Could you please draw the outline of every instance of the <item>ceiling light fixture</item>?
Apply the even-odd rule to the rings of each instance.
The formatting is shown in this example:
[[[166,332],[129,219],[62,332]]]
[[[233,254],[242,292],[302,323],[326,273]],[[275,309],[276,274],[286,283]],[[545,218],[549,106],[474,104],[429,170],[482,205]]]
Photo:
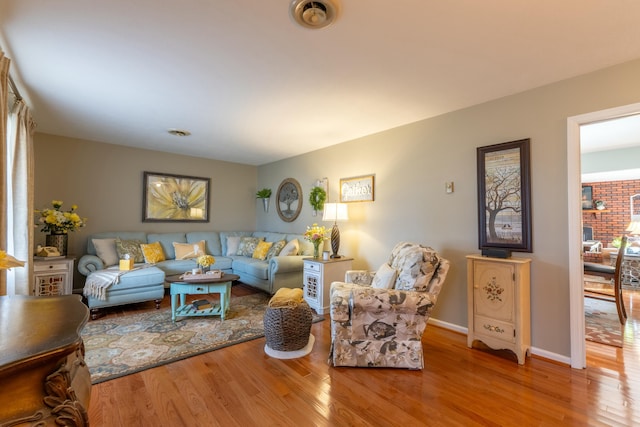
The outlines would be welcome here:
[[[333,23],[337,17],[338,13],[338,9],[332,0],[323,0],[319,1],[305,0],[293,0],[290,7],[290,13],[295,22],[306,28],[315,29],[323,28]]]
[[[191,132],[185,130],[175,129],[171,129],[167,131],[170,135],[182,137],[189,136],[191,135]]]

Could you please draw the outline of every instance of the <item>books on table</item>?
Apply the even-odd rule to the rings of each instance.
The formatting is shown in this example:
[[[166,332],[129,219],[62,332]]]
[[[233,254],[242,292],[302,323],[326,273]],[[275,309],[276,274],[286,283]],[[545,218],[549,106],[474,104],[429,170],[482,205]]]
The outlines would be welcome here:
[[[205,299],[200,299],[192,302],[193,309],[200,310],[213,308],[213,304],[207,300]]]

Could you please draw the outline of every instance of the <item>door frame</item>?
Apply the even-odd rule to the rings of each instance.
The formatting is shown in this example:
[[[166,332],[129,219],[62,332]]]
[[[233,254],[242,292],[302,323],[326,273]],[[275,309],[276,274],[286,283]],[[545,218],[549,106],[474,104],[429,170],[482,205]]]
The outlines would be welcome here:
[[[582,254],[582,218],[581,195],[581,173],[580,126],[592,123],[631,115],[640,113],[640,102],[623,106],[597,111],[567,118],[567,186],[568,220],[569,276],[570,319],[571,363],[572,368],[581,369],[586,368],[585,318],[584,316],[583,279]]]

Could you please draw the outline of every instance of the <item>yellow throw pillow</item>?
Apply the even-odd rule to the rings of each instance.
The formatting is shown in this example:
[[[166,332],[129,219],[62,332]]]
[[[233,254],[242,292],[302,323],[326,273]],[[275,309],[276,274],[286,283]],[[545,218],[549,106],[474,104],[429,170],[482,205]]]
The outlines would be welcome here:
[[[260,241],[257,246],[253,253],[252,257],[256,259],[262,260],[266,260],[267,254],[273,243],[274,242],[270,242]]]
[[[185,259],[196,258],[201,255],[205,255],[205,241],[201,240],[200,242],[194,243],[181,243],[173,242],[175,253],[175,260]]]
[[[154,264],[158,262],[163,261],[166,259],[160,242],[154,242],[149,244],[140,244],[141,249],[144,256],[145,262],[148,263]]]

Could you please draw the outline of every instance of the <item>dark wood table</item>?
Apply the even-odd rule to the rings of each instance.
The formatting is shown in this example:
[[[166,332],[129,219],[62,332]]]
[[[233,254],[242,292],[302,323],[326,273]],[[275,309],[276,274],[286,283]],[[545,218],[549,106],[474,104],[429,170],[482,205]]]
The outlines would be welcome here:
[[[88,319],[90,310],[82,303],[80,295],[58,296],[0,296],[0,403],[0,425],[30,425],[47,426],[70,425],[88,425],[88,408],[90,400],[91,384],[89,369],[84,361],[84,348],[80,332]]]

